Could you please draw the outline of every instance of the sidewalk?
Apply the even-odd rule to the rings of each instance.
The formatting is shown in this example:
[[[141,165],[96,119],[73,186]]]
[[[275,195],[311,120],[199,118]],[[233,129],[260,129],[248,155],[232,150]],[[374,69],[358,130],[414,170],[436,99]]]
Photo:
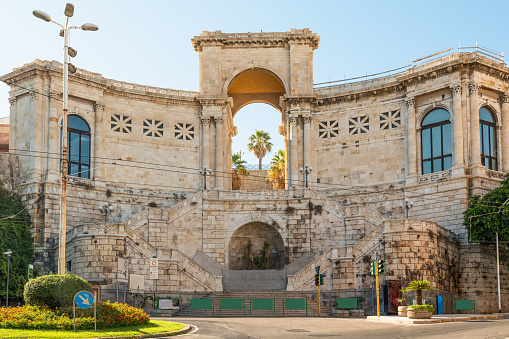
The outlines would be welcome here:
[[[395,316],[368,316],[367,319],[369,321],[376,321],[384,323],[405,325],[418,324],[426,324],[437,323],[450,322],[465,321],[487,319],[500,319],[504,318],[504,314],[491,314],[493,315],[481,314],[478,315],[474,314],[442,314],[438,315],[433,315],[431,319],[412,319],[405,317]]]

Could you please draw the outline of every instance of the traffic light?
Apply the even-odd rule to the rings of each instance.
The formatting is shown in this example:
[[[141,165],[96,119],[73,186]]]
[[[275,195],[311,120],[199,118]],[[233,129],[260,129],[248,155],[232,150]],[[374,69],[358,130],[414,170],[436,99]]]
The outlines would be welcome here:
[[[371,261],[370,267],[370,271],[372,275],[377,275],[376,260],[372,262]]]
[[[315,274],[315,285],[318,286],[320,285],[320,279],[321,281],[320,276],[322,275],[318,274]]]
[[[378,275],[382,275],[385,274],[385,264],[384,260],[380,260],[378,264]]]
[[[323,279],[325,276],[325,274],[320,274],[319,276],[319,280],[320,286],[323,285]]]

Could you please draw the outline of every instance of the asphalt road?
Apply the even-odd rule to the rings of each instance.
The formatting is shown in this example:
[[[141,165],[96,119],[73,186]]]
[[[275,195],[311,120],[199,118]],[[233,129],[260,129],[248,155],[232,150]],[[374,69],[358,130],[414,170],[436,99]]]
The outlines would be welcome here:
[[[287,338],[350,338],[361,339],[366,338],[370,339],[435,338],[458,339],[474,338],[509,339],[509,319],[485,320],[419,325],[400,325],[369,322],[364,319],[317,318],[306,318],[160,318],[160,320],[166,320],[188,324],[193,326],[193,331],[180,337],[188,339],[210,339],[214,338],[229,339],[274,338],[278,339]]]

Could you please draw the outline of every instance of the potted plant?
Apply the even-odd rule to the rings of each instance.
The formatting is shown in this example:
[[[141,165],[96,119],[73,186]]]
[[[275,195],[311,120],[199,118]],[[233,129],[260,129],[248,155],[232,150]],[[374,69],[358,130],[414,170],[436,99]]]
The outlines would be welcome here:
[[[401,293],[401,298],[398,298],[397,301],[398,301],[400,305],[398,307],[398,315],[404,317],[408,316],[407,315],[407,307],[408,309],[407,302],[407,290],[406,288],[402,288],[400,289]]]
[[[408,318],[413,319],[428,319],[432,317],[433,311],[434,309],[432,305],[427,304],[425,305],[414,305],[408,306],[408,310],[407,314]]]
[[[416,301],[417,305],[422,305],[423,303],[423,291],[426,290],[431,290],[433,289],[430,284],[427,280],[413,280],[415,281],[411,281],[409,285],[406,289],[408,291],[412,290],[417,292],[416,293]]]

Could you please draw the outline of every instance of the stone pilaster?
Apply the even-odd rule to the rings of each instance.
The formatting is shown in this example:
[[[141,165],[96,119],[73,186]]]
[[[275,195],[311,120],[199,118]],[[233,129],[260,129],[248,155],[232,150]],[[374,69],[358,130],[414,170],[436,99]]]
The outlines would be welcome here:
[[[208,117],[201,117],[202,129],[202,161],[201,165],[202,169],[205,165],[208,168],[210,168],[210,158],[209,154],[210,146],[209,142],[210,138],[210,125],[211,119]],[[203,187],[203,183],[202,181],[201,187]]]
[[[407,181],[412,180],[417,177],[417,157],[416,128],[416,117],[415,102],[415,98],[411,97],[407,97],[405,100],[407,109],[407,127],[406,125],[407,149],[406,147],[407,152],[406,156],[407,160],[406,169],[407,167]]]
[[[298,116],[293,114],[289,114],[288,121],[289,128],[290,150],[290,156],[289,177],[290,175],[289,186],[292,187],[298,185],[298,173],[299,175],[298,168],[298,145],[297,126]]]
[[[509,147],[504,147],[505,145],[509,145],[509,94],[507,93],[500,96],[501,106],[501,133],[501,145],[498,146],[498,149],[501,150],[502,159],[500,171],[505,171],[505,172],[509,171]]]
[[[16,133],[16,128],[12,128],[12,126],[17,127],[15,126],[16,122],[16,104],[17,98],[15,97],[10,97],[12,98],[9,98],[10,111],[10,115],[9,142],[9,149],[14,149],[14,150],[18,147],[15,143],[16,137],[15,139]]]
[[[479,170],[481,167],[480,135],[479,126],[479,117],[478,96],[478,92],[480,85],[472,82],[469,84],[470,98],[470,130],[471,138],[470,142],[471,148],[471,153],[470,166],[472,167],[474,174],[479,174]]]
[[[313,148],[313,144],[311,136],[311,119],[312,121],[311,115],[307,114],[303,116],[303,163],[312,166],[313,162],[311,157],[312,153],[311,151]],[[308,183],[312,183],[311,179],[313,174],[313,171],[308,178]]]
[[[90,166],[91,168],[90,179],[101,180],[103,179],[104,167],[104,152],[103,152],[105,144],[104,141],[104,120],[105,118],[104,113],[105,103],[96,102],[94,103],[95,117],[95,128],[94,143],[94,147],[92,148],[93,154],[91,154]]]
[[[223,117],[219,116],[214,118],[216,130],[215,139],[216,137],[215,145],[216,143],[215,152],[215,188],[224,189],[224,184],[226,175],[225,160],[225,149],[224,145],[225,139],[225,131],[224,121]]]
[[[464,144],[463,132],[462,105],[461,95],[462,89],[460,84],[456,84],[454,85],[450,85],[450,89],[453,96],[453,121],[452,125],[453,129],[453,158],[454,160],[453,165],[454,169],[459,171],[458,174],[464,174],[464,169],[465,165],[464,160],[464,154],[463,150]]]

